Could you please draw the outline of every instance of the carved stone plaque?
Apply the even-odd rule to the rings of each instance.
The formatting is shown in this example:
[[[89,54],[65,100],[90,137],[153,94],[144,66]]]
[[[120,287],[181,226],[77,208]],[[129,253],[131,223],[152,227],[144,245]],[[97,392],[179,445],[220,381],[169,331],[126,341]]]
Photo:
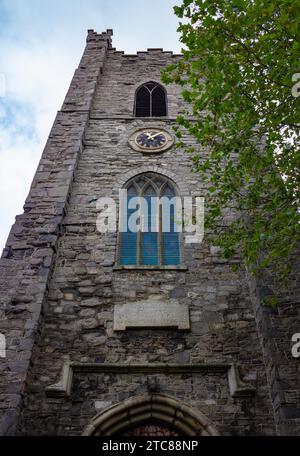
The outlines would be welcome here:
[[[173,328],[177,328],[180,330],[190,330],[189,311],[188,306],[174,299],[168,300],[154,298],[146,300],[122,304],[116,304],[114,308],[114,331],[124,331],[130,328],[160,328],[164,327]]]

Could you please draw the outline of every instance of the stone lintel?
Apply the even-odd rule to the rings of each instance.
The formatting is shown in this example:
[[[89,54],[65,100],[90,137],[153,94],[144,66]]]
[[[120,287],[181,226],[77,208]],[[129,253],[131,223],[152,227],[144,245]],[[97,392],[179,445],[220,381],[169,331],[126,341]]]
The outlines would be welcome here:
[[[60,380],[56,383],[46,388],[46,395],[49,397],[69,397],[71,393],[73,377],[74,373],[96,373],[139,374],[212,374],[218,375],[227,373],[228,377],[230,395],[233,397],[248,397],[254,395],[256,390],[252,385],[244,383],[240,378],[239,369],[237,365],[228,363],[212,363],[190,364],[165,364],[161,363],[145,364],[127,364],[119,363],[111,364],[89,363],[82,363],[66,361],[63,366]]]

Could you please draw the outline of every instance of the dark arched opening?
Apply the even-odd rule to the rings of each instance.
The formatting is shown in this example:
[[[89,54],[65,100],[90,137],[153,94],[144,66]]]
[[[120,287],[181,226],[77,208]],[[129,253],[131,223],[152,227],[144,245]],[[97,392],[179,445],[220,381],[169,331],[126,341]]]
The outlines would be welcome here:
[[[136,90],[135,103],[135,111],[134,113],[136,117],[162,117],[167,116],[167,101],[166,92],[164,88],[159,84],[154,82],[149,82],[144,84]]]

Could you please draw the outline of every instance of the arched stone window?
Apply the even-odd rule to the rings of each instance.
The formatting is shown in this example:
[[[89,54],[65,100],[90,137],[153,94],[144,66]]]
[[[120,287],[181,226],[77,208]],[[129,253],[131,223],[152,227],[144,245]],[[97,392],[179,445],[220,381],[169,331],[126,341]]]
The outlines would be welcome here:
[[[176,266],[180,265],[180,245],[179,226],[176,222],[176,214],[178,201],[177,196],[177,189],[172,181],[165,176],[155,173],[149,173],[140,174],[129,180],[125,187],[127,191],[127,195],[122,202],[120,224],[122,225],[120,230],[118,264],[122,266]],[[139,224],[138,230],[135,221]]]
[[[135,106],[134,113],[136,117],[162,117],[167,116],[167,101],[166,92],[164,88],[159,84],[151,81],[144,84],[136,90],[135,102]]]

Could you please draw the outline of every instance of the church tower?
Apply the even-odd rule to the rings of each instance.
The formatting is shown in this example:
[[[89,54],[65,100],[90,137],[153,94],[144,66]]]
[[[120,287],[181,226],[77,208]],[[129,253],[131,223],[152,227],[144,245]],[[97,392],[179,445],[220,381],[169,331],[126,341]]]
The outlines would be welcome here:
[[[197,435],[268,435],[299,432],[300,412],[298,406],[300,390],[297,378],[298,361],[290,357],[290,342],[292,334],[300,330],[290,305],[296,294],[294,288],[284,312],[260,308],[259,299],[267,286],[249,279],[244,267],[233,273],[230,261],[222,259],[217,249],[204,242],[189,242],[187,233],[176,230],[174,205],[170,204],[168,232],[163,230],[164,208],[155,207],[155,198],[162,197],[166,200],[205,197],[206,185],[193,170],[193,162],[184,149],[175,148],[173,126],[185,106],[178,86],[172,85],[165,87],[161,81],[161,70],[182,57],[159,49],[150,49],[129,56],[112,48],[112,29],[100,34],[89,29],[86,48],[63,105],[56,117],[21,215],[17,216],[2,256],[0,268],[1,317],[0,330],[6,342],[6,353],[0,360],[0,435]],[[150,229],[136,231],[128,229],[133,199],[142,197],[149,203],[146,211],[140,208],[142,222]],[[115,202],[117,228],[101,232],[101,214],[108,208],[100,207],[106,197]],[[186,135],[183,139],[186,144],[193,145],[194,139]]]

